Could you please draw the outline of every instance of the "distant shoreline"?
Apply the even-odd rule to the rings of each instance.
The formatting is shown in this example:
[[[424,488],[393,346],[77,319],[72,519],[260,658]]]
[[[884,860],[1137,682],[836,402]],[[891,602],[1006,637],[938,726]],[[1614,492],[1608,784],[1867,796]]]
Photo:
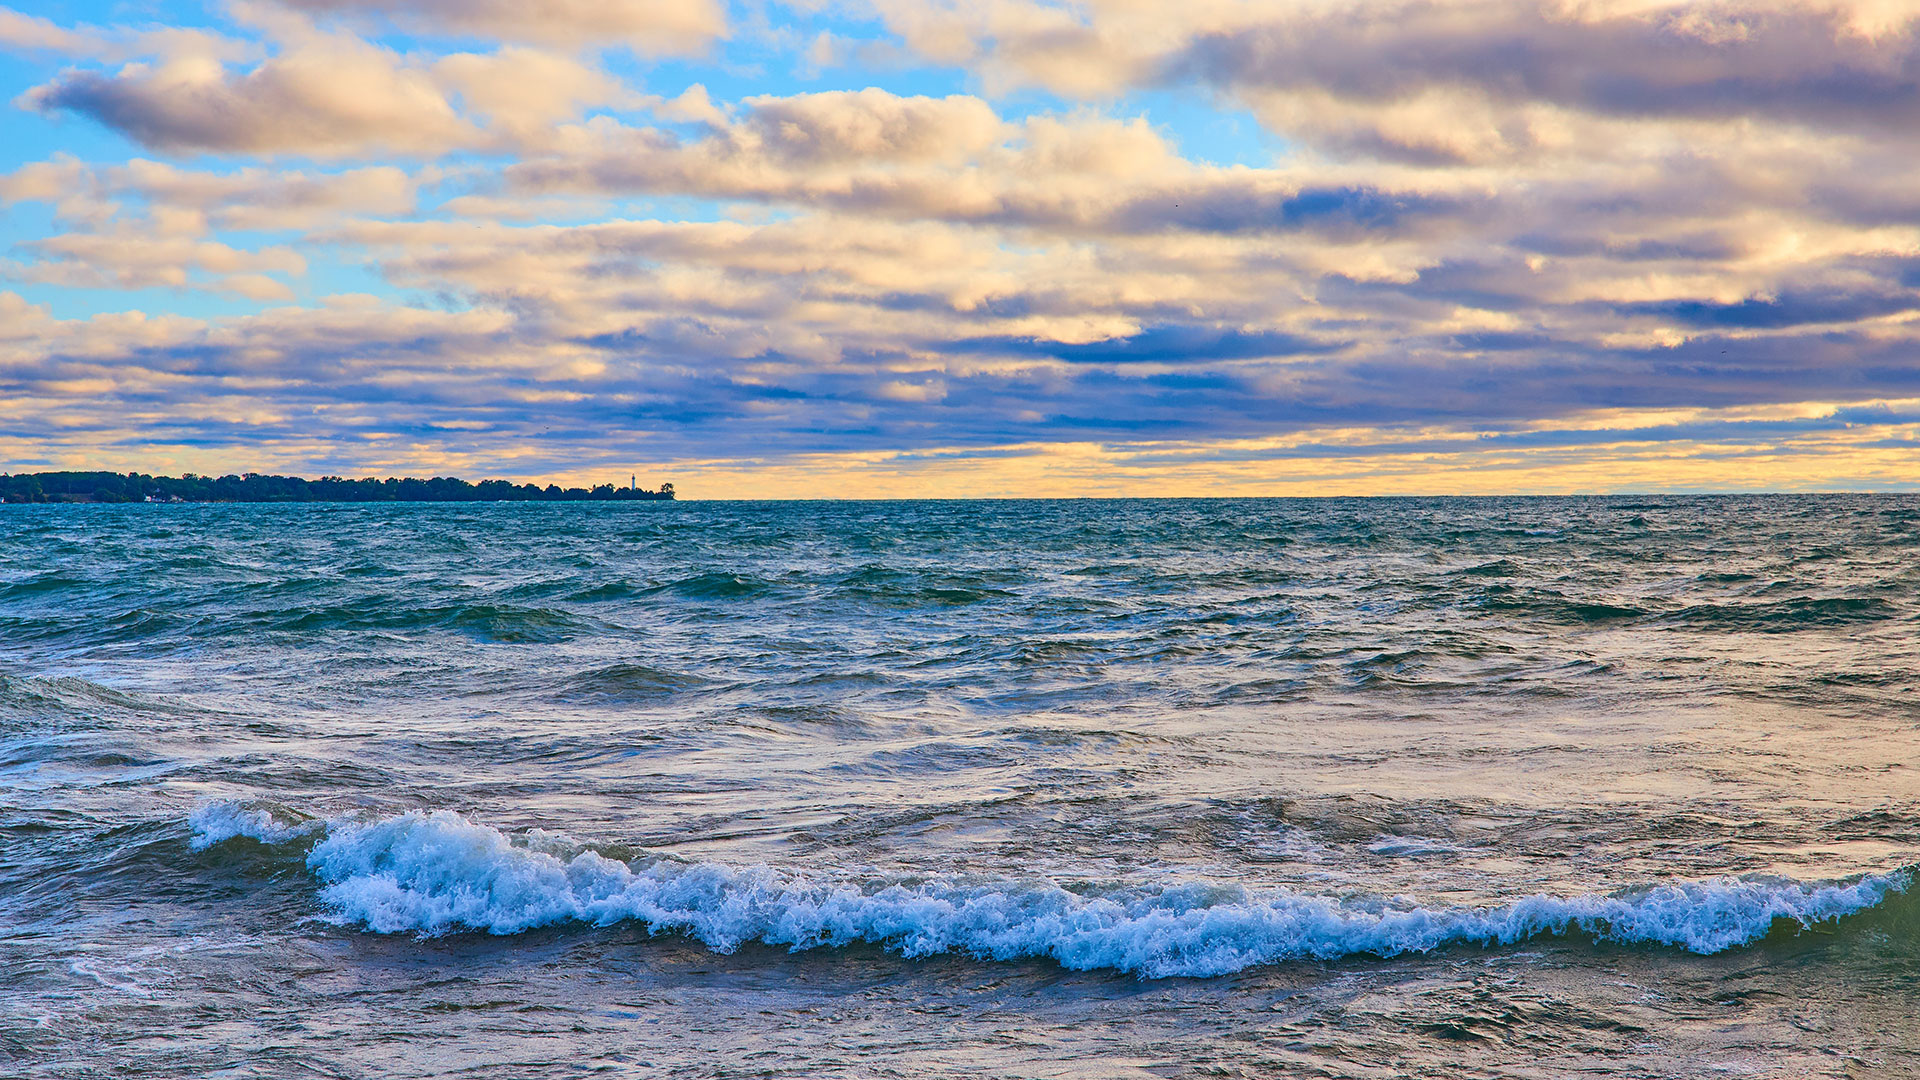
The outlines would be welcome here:
[[[399,477],[354,479],[330,476],[309,480],[301,477],[248,473],[209,477],[189,473],[178,477],[106,472],[46,472],[0,475],[0,503],[267,503],[504,502],[669,501],[676,498],[672,483],[664,483],[656,490],[608,484],[587,488],[516,484],[503,480],[485,480],[474,484],[454,477]]]

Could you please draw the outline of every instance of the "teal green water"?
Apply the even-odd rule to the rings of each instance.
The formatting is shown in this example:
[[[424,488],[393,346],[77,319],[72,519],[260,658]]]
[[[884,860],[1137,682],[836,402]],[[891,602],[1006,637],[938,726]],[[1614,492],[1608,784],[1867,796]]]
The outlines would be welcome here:
[[[376,506],[9,506],[0,511],[0,1072],[24,1076],[736,1076],[1899,1077],[1920,1075],[1920,738],[1920,496],[1122,501]]]

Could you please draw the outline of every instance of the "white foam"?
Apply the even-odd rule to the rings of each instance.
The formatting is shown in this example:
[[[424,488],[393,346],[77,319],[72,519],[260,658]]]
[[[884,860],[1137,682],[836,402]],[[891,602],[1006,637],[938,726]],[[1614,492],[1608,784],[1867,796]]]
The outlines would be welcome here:
[[[1402,902],[1337,900],[1283,889],[1254,890],[1197,883],[1082,893],[1042,880],[984,880],[945,876],[894,882],[810,877],[769,868],[663,861],[632,865],[548,841],[530,848],[493,829],[443,811],[409,813],[375,822],[334,822],[308,853],[307,864],[323,884],[322,897],[339,921],[386,933],[438,934],[462,929],[508,934],[551,924],[639,922],[655,932],[682,932],[723,953],[752,940],[799,949],[869,942],[915,956],[954,951],[994,960],[1044,956],[1072,969],[1108,968],[1152,977],[1221,975],[1272,961],[1364,954],[1390,956],[1462,943],[1501,944],[1575,931],[1622,942],[1660,944],[1708,954],[1757,940],[1781,919],[1807,926],[1869,908],[1910,883],[1904,872],[1831,883],[1736,879],[1668,884],[1614,895],[1532,896],[1499,906],[1426,908]]]
[[[1458,854],[1462,850],[1457,845],[1420,837],[1387,836],[1379,839],[1367,845],[1367,850],[1373,854],[1391,857],[1408,857]]]
[[[193,850],[200,851],[235,838],[249,838],[268,844],[283,844],[324,829],[325,823],[316,819],[279,820],[269,809],[235,802],[220,801],[201,806],[189,815],[188,822],[192,832],[190,844]]]
[[[94,981],[102,987],[131,997],[152,998],[156,989],[139,978],[137,970],[128,966],[111,964],[93,957],[79,957],[68,961],[68,968],[71,973]]]

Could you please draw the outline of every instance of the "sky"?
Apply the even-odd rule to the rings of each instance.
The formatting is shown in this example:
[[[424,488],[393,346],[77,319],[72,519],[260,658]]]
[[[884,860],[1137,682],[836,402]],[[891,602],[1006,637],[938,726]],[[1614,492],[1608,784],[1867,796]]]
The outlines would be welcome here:
[[[0,468],[490,477],[571,483],[671,481],[685,496],[717,498],[1258,495],[1920,489],[1920,0],[1665,3],[1646,0],[859,0],[72,0],[0,8]]]

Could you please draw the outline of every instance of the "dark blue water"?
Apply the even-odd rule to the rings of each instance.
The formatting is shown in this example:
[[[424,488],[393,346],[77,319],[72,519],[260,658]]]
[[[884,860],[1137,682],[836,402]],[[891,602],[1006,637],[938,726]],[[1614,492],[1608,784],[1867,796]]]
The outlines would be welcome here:
[[[1920,1075],[1920,662],[1920,496],[1692,498],[306,506],[11,506],[0,510],[0,1074],[28,1076],[737,1076],[1896,1077]]]

